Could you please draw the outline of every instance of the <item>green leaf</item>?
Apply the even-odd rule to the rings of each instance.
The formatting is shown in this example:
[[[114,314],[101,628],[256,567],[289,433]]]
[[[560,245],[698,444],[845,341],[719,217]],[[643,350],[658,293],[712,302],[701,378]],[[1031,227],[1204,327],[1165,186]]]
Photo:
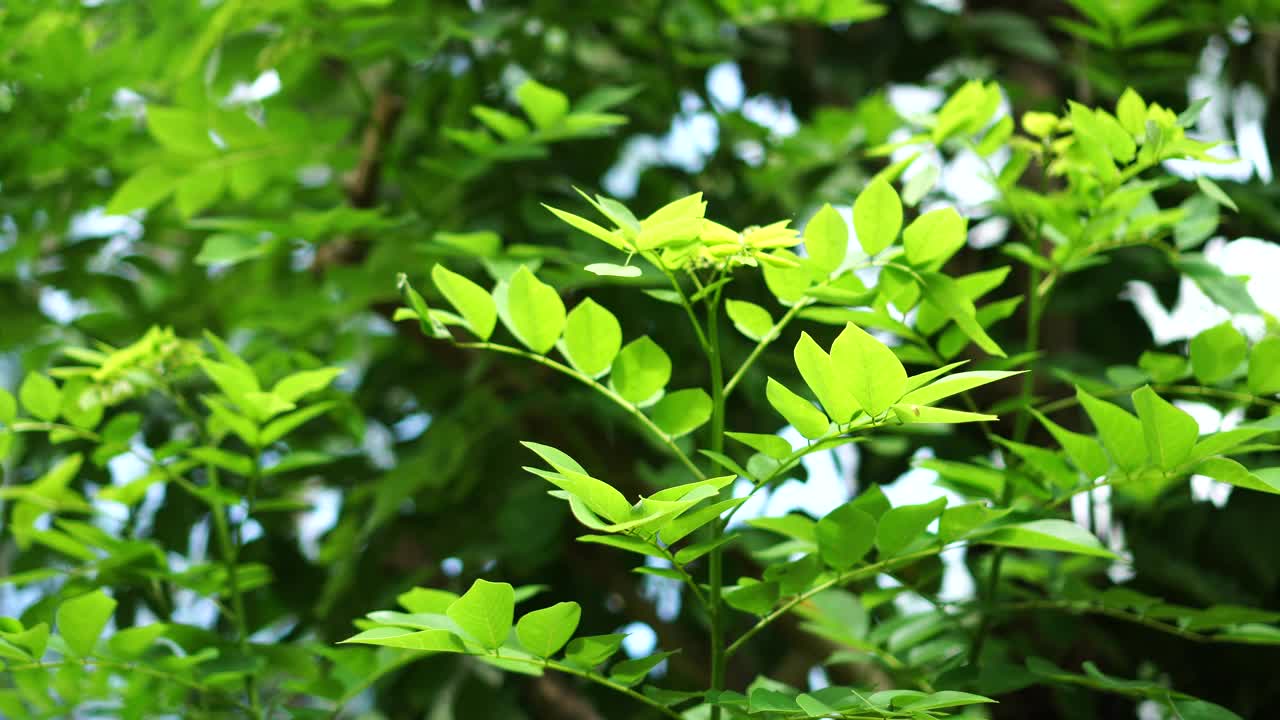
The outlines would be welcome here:
[[[1172,699],[1172,706],[1176,714],[1175,720],[1243,720],[1240,715],[1220,705],[1203,700],[1188,698]]]
[[[1249,357],[1248,378],[1247,382],[1250,392],[1259,395],[1268,395],[1280,393],[1280,338],[1270,337],[1262,340],[1253,347]],[[0,416],[1,423],[4,417]]]
[[[1037,411],[1031,410],[1032,414],[1041,422],[1063,448],[1073,464],[1091,480],[1093,480],[1106,475],[1111,463],[1102,447],[1095,438],[1065,429]]]
[[[1217,457],[1205,460],[1194,469],[1196,473],[1207,476],[1221,482],[1235,486],[1266,493],[1280,494],[1280,475],[1273,473],[1253,473],[1236,461],[1227,458]]]
[[[539,130],[546,129],[559,123],[569,111],[569,102],[564,93],[544,85],[532,79],[528,79],[516,89],[516,97],[522,108]]]
[[[767,288],[782,304],[790,306],[804,297],[812,282],[812,274],[807,268],[800,266],[798,257],[786,248],[773,251],[773,256],[795,264],[795,266],[783,267],[764,262],[762,269]]]
[[[132,627],[117,631],[108,639],[108,646],[114,654],[132,659],[140,656],[153,645],[155,641],[164,635],[169,626],[164,623],[153,623],[148,625]]]
[[[1126,88],[1119,98],[1116,108],[1116,116],[1122,127],[1134,137],[1143,137],[1145,133],[1147,107],[1140,95],[1131,88]]]
[[[642,336],[622,348],[613,364],[611,383],[620,395],[629,402],[642,406],[654,402],[670,379],[672,367],[671,360],[665,351],[647,336]]]
[[[902,227],[903,217],[902,203],[897,193],[889,182],[878,177],[868,184],[855,200],[852,211],[854,228],[858,241],[867,255],[875,255],[892,245]]]
[[[571,664],[588,669],[594,668],[604,662],[619,650],[622,642],[628,636],[625,634],[611,634],[607,635],[585,636],[573,639],[568,645],[565,652],[565,659]]]
[[[967,221],[953,208],[947,207],[925,213],[909,224],[902,235],[908,261],[915,266],[939,266],[957,252],[966,243]]]
[[[496,304],[491,294],[479,285],[462,275],[451,271],[440,263],[432,268],[432,280],[444,296],[466,321],[470,330],[481,340],[489,340],[497,321]],[[554,298],[559,301],[558,295]]]
[[[1208,196],[1221,205],[1229,208],[1234,211],[1239,212],[1239,208],[1226,192],[1212,180],[1204,175],[1197,177],[1196,181],[1199,188]]]
[[[987,353],[999,357],[1006,357],[1005,353],[989,336],[977,316],[977,310],[972,301],[957,281],[941,273],[923,273],[925,283],[923,287],[924,297],[938,312],[952,320],[961,331]]]
[[[494,650],[505,643],[511,631],[514,612],[514,589],[509,583],[494,583],[478,578],[468,591],[448,607],[446,614],[469,636],[486,649]]]
[[[1261,312],[1248,289],[1244,278],[1228,275],[1220,268],[1195,254],[1186,254],[1174,264],[1179,271],[1189,277],[1215,303],[1232,313],[1257,314]]]
[[[774,459],[783,460],[791,455],[792,449],[789,443],[778,435],[732,432],[725,432],[726,436],[744,444]]]
[[[1115,405],[1097,399],[1077,385],[1077,397],[1091,420],[1101,439],[1117,466],[1129,473],[1142,467],[1147,463],[1149,456],[1144,439],[1145,435],[1142,423],[1132,415]]]
[[[930,405],[942,399],[994,382],[1018,375],[1026,371],[969,371],[949,375],[919,389],[909,392],[900,399],[903,404]]]
[[[1199,436],[1199,425],[1193,417],[1161,398],[1147,385],[1132,393],[1133,401],[1143,428],[1149,457],[1163,470],[1171,471],[1188,458]]]
[[[844,383],[838,381],[830,356],[805,332],[803,332],[793,351],[793,357],[803,379],[821,403],[832,420],[841,425],[848,423],[860,408],[857,402]]]
[[[692,388],[669,393],[656,403],[651,410],[651,415],[655,423],[671,437],[679,437],[695,430],[710,419],[712,411],[712,399],[702,388]]]
[[[622,334],[620,325],[615,315],[588,297],[569,313],[565,329],[563,349],[571,364],[580,371],[590,377],[597,377],[605,373],[611,366],[621,347]]]
[[[750,339],[760,341],[764,339],[773,328],[774,322],[768,310],[754,303],[729,299],[726,303],[727,314],[737,330]]]
[[[904,424],[918,423],[929,424],[953,424],[969,422],[982,422],[999,420],[997,416],[979,413],[927,406],[906,404],[893,404],[892,409],[898,420]]]
[[[0,387],[0,425],[11,425],[16,421],[18,409],[17,402],[11,393]]]
[[[724,591],[723,599],[726,604],[736,609],[759,616],[763,616],[769,613],[778,600],[780,590],[778,582],[765,582],[752,581],[740,583],[737,587],[728,588]]]
[[[399,627],[375,627],[339,642],[346,644],[351,643],[391,647],[430,652],[466,653],[467,649],[460,638],[449,630],[426,630],[414,631]]]
[[[576,538],[579,542],[583,542],[604,545],[625,551],[665,560],[669,557],[657,547],[636,537],[625,535],[587,535]]]
[[[769,403],[803,436],[811,440],[825,436],[829,430],[830,422],[825,414],[819,410],[808,400],[794,393],[772,378],[767,380],[766,395]]]
[[[330,385],[343,372],[342,368],[333,367],[295,372],[279,380],[272,389],[271,394],[286,402],[295,402],[306,396],[324,389]]]
[[[913,713],[929,710],[996,702],[995,700],[979,695],[957,691],[939,691],[910,701],[901,705],[894,705],[899,709]]]
[[[19,388],[18,397],[22,405],[28,413],[41,420],[52,423],[58,417],[62,403],[61,393],[53,380],[46,376],[35,372],[29,372]]]
[[[977,539],[979,542],[996,545],[1082,554],[1110,559],[1116,559],[1115,555],[1104,547],[1098,539],[1082,527],[1069,521],[1054,519],[1047,519],[1003,526]]]
[[[841,380],[863,410],[873,417],[879,416],[900,399],[905,391],[907,377],[903,365],[889,348],[856,325],[850,322],[836,339],[831,347],[831,360],[833,371]]]
[[[538,354],[545,354],[554,346],[565,326],[566,316],[564,304],[555,289],[537,279],[527,266],[522,266],[511,278],[506,295],[506,310],[509,317],[512,331],[523,344]]]
[[[574,214],[543,204],[543,207],[550,211],[558,218],[575,228],[619,250],[629,250],[628,245],[619,233],[607,229],[591,221]],[[611,264],[596,264],[600,265],[607,265],[614,268],[619,267]],[[635,275],[639,274],[639,268],[634,268]],[[598,271],[589,269],[593,266],[588,266],[589,271],[596,272]]]
[[[887,511],[879,520],[876,531],[875,544],[882,558],[889,557],[899,554],[925,533],[930,523],[941,515],[947,504],[947,498],[940,498],[928,503],[895,507]]]
[[[577,602],[562,602],[549,607],[530,612],[521,617],[516,626],[516,633],[521,645],[528,651],[538,657],[549,658],[557,652],[569,642],[579,623],[581,615],[581,608]]]
[[[146,210],[160,203],[174,191],[178,178],[175,172],[163,166],[154,165],[143,168],[129,177],[124,183],[119,186],[106,205],[104,213],[108,215],[125,215],[137,210]]]
[[[1229,321],[1202,332],[1193,338],[1190,343],[1190,355],[1193,374],[1200,382],[1208,385],[1217,383],[1231,376],[1245,359],[1248,350],[1245,339]]]
[[[208,124],[202,113],[178,108],[168,108],[152,105],[147,107],[147,125],[151,135],[162,145],[168,149],[177,153],[194,156],[208,156],[217,150],[210,136]]]
[[[656,667],[664,660],[674,654],[674,652],[661,652],[645,657],[619,662],[610,669],[610,680],[627,687],[633,686],[639,683]]]
[[[997,509],[990,507],[984,501],[978,501],[945,509],[941,515],[939,523],[939,540],[945,544],[965,537],[975,530],[1008,514],[1010,509]]]
[[[817,214],[811,218],[805,228],[804,237],[805,248],[809,257],[811,266],[818,275],[825,277],[834,271],[843,263],[848,247],[848,228],[838,212],[829,204],[824,204]]]
[[[57,629],[69,648],[78,656],[84,657],[92,656],[96,644],[118,603],[100,589],[65,601],[59,607],[56,614]]]
[[[877,520],[866,512],[851,504],[847,503],[832,511],[819,521],[816,527],[816,535],[821,557],[828,566],[840,571],[846,570],[859,563],[876,542]]]

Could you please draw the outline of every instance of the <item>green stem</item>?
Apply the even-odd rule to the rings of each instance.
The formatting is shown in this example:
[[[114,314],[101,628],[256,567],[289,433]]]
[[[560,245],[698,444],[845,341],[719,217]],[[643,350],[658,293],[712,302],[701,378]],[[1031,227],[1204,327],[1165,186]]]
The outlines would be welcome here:
[[[724,386],[724,394],[726,398],[730,395],[748,370],[765,348],[778,338],[782,331],[794,318],[801,310],[813,304],[814,300],[806,297],[799,300],[781,317],[759,341],[746,359]]]
[[[719,328],[720,292],[717,288],[707,305],[707,324],[709,340],[707,356],[710,374],[712,402],[711,435],[710,442],[712,451],[722,454],[724,443],[725,407],[727,394],[724,380]],[[723,580],[723,547],[717,546],[710,552],[708,564],[709,589],[707,602],[710,616],[711,676],[710,690],[714,692],[725,688],[725,662],[727,658],[724,647],[723,609],[721,596]],[[724,534],[725,524],[716,520],[712,525],[712,540],[717,540]],[[710,720],[720,720],[721,710],[719,706],[713,706]]]
[[[895,568],[923,558],[940,554],[945,548],[941,547],[916,552],[871,564],[855,570],[850,570],[839,573],[795,596],[762,618],[754,625],[735,640],[725,651],[726,657],[733,655],[748,641],[766,627],[812,597],[828,589],[873,576],[887,569]]]
[[[609,678],[593,672],[551,660],[544,660],[528,657],[512,656],[504,655],[499,652],[494,656],[505,661],[522,663],[553,670],[582,678],[624,695],[653,709],[665,716],[677,720],[681,720],[681,715],[663,704]]]
[[[699,480],[703,480],[707,477],[686,454],[677,446],[672,438],[660,428],[637,407],[606,386],[570,367],[544,356],[516,348],[489,342],[477,342],[455,342],[456,347],[488,350],[524,358],[558,371],[592,388],[606,397],[634,417],[643,427],[651,432]]]
[[[216,467],[208,465],[206,470],[211,490],[210,508],[216,537],[227,573],[227,580],[231,595],[237,645],[242,654],[249,656],[249,631],[243,595],[238,583],[238,567],[239,545],[233,538],[229,520],[229,509],[221,499],[218,471]],[[245,676],[245,685],[254,718],[263,718],[255,676],[251,673]]]

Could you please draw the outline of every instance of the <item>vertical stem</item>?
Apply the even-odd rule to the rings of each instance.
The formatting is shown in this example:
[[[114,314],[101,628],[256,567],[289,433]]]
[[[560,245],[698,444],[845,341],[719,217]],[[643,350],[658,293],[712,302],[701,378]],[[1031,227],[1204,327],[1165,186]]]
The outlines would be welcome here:
[[[1039,268],[1030,265],[1027,292],[1027,323],[1025,333],[1025,347],[1027,351],[1034,351],[1038,348],[1043,307],[1047,294],[1040,293],[1041,273]],[[1021,395],[1021,411],[1015,420],[1014,441],[1023,442],[1030,428],[1030,414],[1028,410],[1033,398],[1035,382],[1035,362],[1033,361],[1024,377]],[[996,604],[1005,548],[997,547],[993,552],[991,567],[983,595],[987,606],[993,608]],[[986,639],[991,630],[993,622],[991,615],[985,611],[970,650],[969,663],[978,663]],[[1006,479],[1001,498],[1001,506],[1008,506],[1012,500],[1012,485]],[[1040,226],[1038,223],[1032,241],[1032,250],[1038,254],[1041,250]]]
[[[708,334],[707,355],[710,369],[712,397],[711,439],[711,449],[718,453],[723,451],[725,416],[725,391],[718,322],[720,299],[720,293],[718,289],[707,304],[708,318]],[[708,601],[710,620],[711,670],[711,691],[723,690],[725,685],[725,652],[723,632],[721,594],[723,578],[723,553],[721,547],[716,547],[709,555],[709,590]],[[712,524],[713,538],[717,539],[724,533],[724,525],[717,521]],[[713,706],[710,720],[720,720],[721,710],[720,706]]]
[[[239,546],[238,539],[233,539],[229,518],[229,509],[222,500],[220,494],[220,486],[217,468],[210,465],[206,469],[213,498],[210,504],[215,533],[226,568],[234,615],[237,644],[241,652],[247,656],[249,649],[249,635],[244,601],[238,580],[238,564]],[[262,713],[256,682],[253,674],[245,676],[245,688],[255,717],[262,718]]]

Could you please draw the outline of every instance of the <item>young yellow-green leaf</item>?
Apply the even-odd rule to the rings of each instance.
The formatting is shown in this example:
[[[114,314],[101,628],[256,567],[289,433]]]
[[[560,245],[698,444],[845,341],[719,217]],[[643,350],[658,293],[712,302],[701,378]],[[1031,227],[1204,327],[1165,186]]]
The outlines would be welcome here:
[[[1247,345],[1244,337],[1228,321],[1199,333],[1190,341],[1190,356],[1193,373],[1200,382],[1206,384],[1214,384],[1231,376],[1245,359],[1247,352]]]
[[[986,384],[1018,375],[1026,371],[968,371],[946,376],[930,384],[907,393],[900,401],[904,404],[929,405],[946,398]]]
[[[875,543],[881,558],[887,558],[898,554],[911,545],[914,541],[925,533],[930,523],[940,516],[947,504],[947,498],[940,498],[928,503],[895,507],[884,513],[879,520],[876,531]]]
[[[451,271],[440,263],[432,268],[432,279],[435,285],[466,321],[470,330],[481,340],[488,340],[497,322],[497,314],[495,301],[489,292],[466,277]]]
[[[1199,426],[1195,419],[1187,413],[1161,398],[1147,385],[1132,393],[1132,399],[1143,428],[1149,457],[1163,470],[1172,470],[1188,458],[1199,436]]]
[[[537,279],[527,266],[522,266],[510,279],[506,295],[506,310],[509,317],[513,334],[531,350],[539,354],[545,354],[554,346],[565,326],[566,316],[564,304],[555,289]]]
[[[793,351],[793,357],[803,379],[818,399],[831,419],[838,424],[848,423],[859,409],[858,404],[846,386],[837,379],[829,355],[805,332],[803,332]]]
[[[569,642],[579,623],[581,615],[581,609],[577,602],[562,602],[549,607],[527,613],[518,620],[516,627],[517,636],[523,648],[538,657],[549,658],[557,652]]]
[[[869,255],[875,255],[892,245],[902,227],[903,217],[902,203],[897,193],[889,182],[883,179],[873,179],[858,196],[853,206],[853,222],[856,236],[864,251]]]
[[[574,214],[544,204],[543,206],[561,220],[575,228],[592,236],[619,250],[628,250],[627,244],[619,233],[607,229],[591,221]]]
[[[621,347],[622,335],[620,324],[611,312],[588,297],[576,306],[568,315],[565,329],[563,349],[571,364],[580,371],[590,377],[598,377],[610,368]]]
[[[478,578],[466,593],[448,607],[446,614],[472,639],[486,649],[495,650],[506,642],[512,628],[515,602],[513,587],[507,583],[494,583]]]
[[[1254,346],[1249,356],[1248,377],[1247,382],[1250,392],[1259,395],[1268,395],[1280,393],[1280,338],[1270,337],[1262,340]]]
[[[828,433],[830,422],[826,415],[806,399],[794,393],[772,378],[768,378],[766,393],[768,401],[801,435],[810,440],[820,438]]]
[[[56,614],[57,630],[71,650],[80,657],[91,656],[97,641],[115,609],[117,602],[100,589],[65,601],[59,607]]]
[[[1116,116],[1122,127],[1131,135],[1136,138],[1145,136],[1147,110],[1145,102],[1132,88],[1127,88],[1118,100],[1116,108]]]
[[[1106,474],[1111,464],[1103,448],[1095,438],[1068,430],[1059,425],[1035,410],[1030,411],[1051,434],[1062,447],[1074,465],[1090,479],[1094,480]]]
[[[907,377],[903,365],[889,348],[853,323],[847,323],[845,328],[833,343],[831,350],[831,361],[834,374],[843,383],[862,409],[873,417],[879,416],[902,397],[906,386]]]
[[[693,431],[709,420],[712,412],[712,399],[702,388],[689,388],[670,393],[662,398],[652,407],[651,414],[655,424],[671,437],[678,437]]]
[[[1125,471],[1134,471],[1144,466],[1149,458],[1142,424],[1137,418],[1115,405],[1099,400],[1077,385],[1077,397],[1091,420],[1101,440],[1118,466]]]
[[[818,275],[827,276],[843,263],[848,247],[848,227],[837,211],[829,204],[824,204],[817,214],[810,219],[804,230],[805,247],[812,267]]]
[[[546,86],[532,79],[528,79],[516,89],[516,97],[522,108],[538,129],[544,129],[556,125],[569,111],[569,100],[562,92]]]
[[[795,266],[780,266],[765,262],[762,268],[766,285],[772,294],[784,305],[791,305],[804,297],[812,281],[812,274],[809,269],[799,265],[799,258],[789,250],[779,249],[772,253],[774,257],[795,263]]]
[[[839,571],[847,570],[860,562],[875,543],[877,528],[877,520],[866,512],[848,503],[832,511],[818,522],[816,528],[816,535],[821,558],[829,566]]]
[[[1096,537],[1079,525],[1065,520],[1053,519],[1043,519],[1029,522],[1003,526],[990,533],[975,539],[975,541],[995,545],[1081,554],[1111,559],[1116,557],[1112,552],[1106,549]]]
[[[761,341],[772,330],[774,322],[768,310],[754,303],[729,299],[726,303],[726,310],[730,319],[734,324],[736,329],[751,340]]]
[[[642,336],[622,348],[613,364],[611,383],[620,395],[629,402],[639,405],[652,404],[670,379],[672,367],[671,360],[665,351],[647,336]]]
[[[58,416],[62,403],[61,393],[53,380],[46,376],[35,372],[29,372],[19,388],[18,398],[28,413],[41,420],[48,422],[54,421]]]
[[[726,436],[744,444],[767,456],[780,460],[787,458],[791,455],[792,449],[789,443],[780,436],[767,434],[732,432],[726,432]]]
[[[449,591],[432,588],[415,587],[397,596],[397,603],[410,613],[421,614],[445,614],[449,605],[458,599],[458,594]]]
[[[928,212],[915,219],[903,232],[903,241],[908,261],[915,266],[939,266],[957,252],[966,243],[967,221],[952,208],[947,207]]]
[[[272,389],[271,394],[286,402],[295,402],[304,397],[327,387],[343,372],[342,368],[332,367],[313,370],[309,370],[292,373],[278,381]]]

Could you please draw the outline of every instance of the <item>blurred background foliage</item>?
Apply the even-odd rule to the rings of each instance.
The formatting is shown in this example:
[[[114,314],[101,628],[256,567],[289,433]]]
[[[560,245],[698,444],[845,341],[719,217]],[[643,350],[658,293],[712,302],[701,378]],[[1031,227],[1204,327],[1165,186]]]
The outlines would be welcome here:
[[[629,2],[342,0],[111,1],[9,0],[0,14],[0,387],[58,362],[62,346],[127,345],[158,324],[194,339],[207,329],[226,339],[264,375],[324,364],[342,366],[338,412],[299,431],[333,462],[274,480],[310,509],[264,516],[244,555],[269,566],[276,581],[248,598],[257,641],[334,640],[349,634],[350,621],[417,584],[460,590],[481,573],[549,585],[548,599],[582,601],[584,631],[605,633],[637,618],[662,646],[686,648],[668,662],[672,686],[704,672],[699,630],[671,607],[680,600],[606,550],[571,542],[576,529],[538,479],[521,472],[523,438],[559,446],[630,494],[665,484],[672,467],[618,414],[569,380],[496,356],[462,353],[391,322],[397,271],[420,282],[437,259],[474,275],[529,261],[571,294],[591,289],[632,334],[657,337],[676,358],[689,356],[678,307],[636,299],[580,267],[603,258],[599,245],[554,220],[539,204],[575,206],[573,187],[608,193],[645,212],[684,194],[703,192],[717,220],[735,228],[778,217],[807,218],[825,201],[844,206],[888,160],[870,152],[969,78],[1000,81],[1011,111],[1063,111],[1067,99],[1110,107],[1127,86],[1172,109],[1209,97],[1199,125],[1206,139],[1227,140],[1240,160],[1212,170],[1241,208],[1216,230],[1226,240],[1280,233],[1280,189],[1272,181],[1280,59],[1280,5],[1273,0],[864,1],[858,0],[636,0]],[[1219,507],[1183,499],[1124,527],[1145,590],[1187,603],[1280,608],[1280,504],[1252,493]],[[1170,677],[1174,687],[1259,718],[1280,716],[1274,648],[1202,647],[1103,619],[1031,615],[1000,631],[1001,646],[1073,667],[1091,656],[1117,677]],[[1154,337],[1138,300],[1174,304],[1179,277],[1134,249],[1063,283],[1043,332],[1054,363],[1085,377],[1133,363]],[[592,703],[604,717],[629,717],[636,709],[552,678],[503,681],[475,667],[432,658],[392,676],[367,699],[388,717],[570,717],[575,703]],[[996,248],[1009,230],[972,164],[958,157],[925,159],[940,175],[931,197],[955,202],[981,229],[949,268],[960,273],[1010,263]],[[734,659],[731,686],[763,672],[799,684],[829,649],[786,622],[768,640]],[[1040,686],[1004,698],[995,718],[1134,718],[1132,701]],[[176,494],[146,499],[147,520],[127,527],[181,556],[203,557],[208,533],[202,509]],[[915,439],[869,442],[835,471],[846,490],[893,482],[911,467]],[[782,354],[749,374],[728,426],[768,433],[779,429],[763,398],[764,377],[793,373]],[[57,583],[0,585],[0,615],[34,613],[55,603]],[[29,482],[59,455],[30,438],[5,461],[5,482]],[[530,77],[569,113],[552,124],[525,116],[517,89]],[[56,563],[52,550],[0,547],[0,574],[10,575]],[[152,448],[165,443],[182,420],[153,407],[142,433]],[[127,462],[86,468],[84,483],[106,486],[128,478]],[[947,457],[981,452],[980,437],[963,433],[943,438]],[[1005,347],[1020,347],[1019,321],[992,331]],[[675,386],[701,382],[700,367],[676,363]],[[123,613],[146,603],[126,588],[116,592]],[[193,624],[213,614],[194,600],[183,616]],[[1068,394],[1068,385],[1043,385],[1046,400]],[[739,361],[751,347],[738,337],[728,351]],[[1025,281],[1015,276],[1002,292],[1015,295]]]

